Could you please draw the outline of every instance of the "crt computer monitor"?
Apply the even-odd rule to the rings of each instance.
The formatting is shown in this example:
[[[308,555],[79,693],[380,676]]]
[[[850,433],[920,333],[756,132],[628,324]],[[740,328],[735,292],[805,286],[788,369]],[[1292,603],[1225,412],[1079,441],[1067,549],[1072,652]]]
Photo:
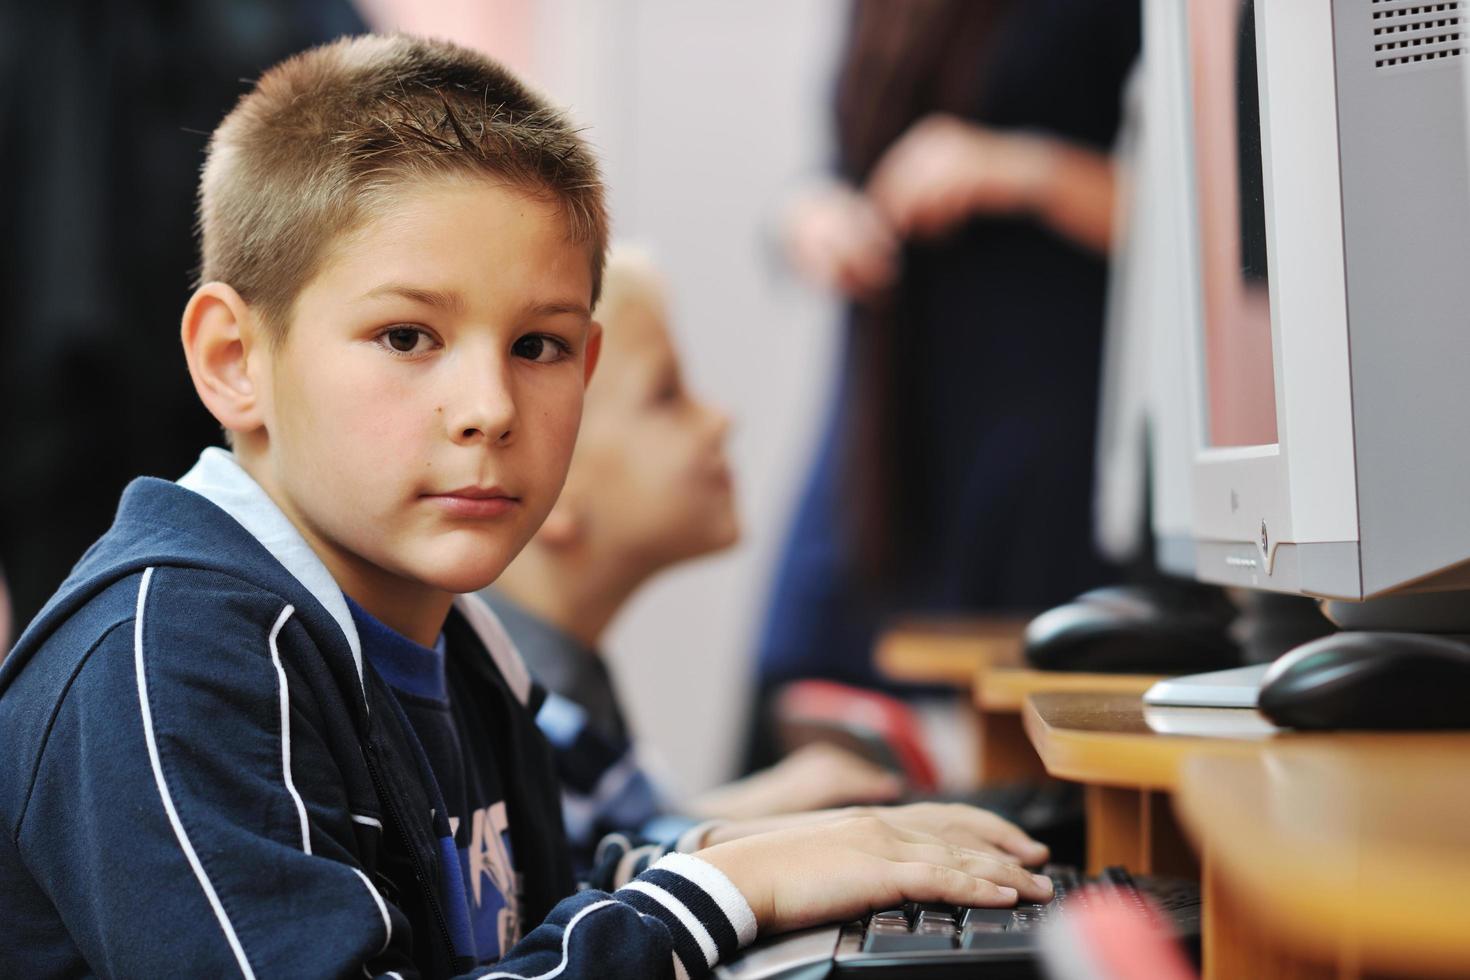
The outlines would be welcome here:
[[[1159,87],[1165,130],[1173,118],[1174,168],[1185,176],[1180,220],[1185,313],[1179,324],[1190,493],[1188,516],[1195,575],[1204,581],[1327,598],[1345,624],[1414,629],[1423,609],[1470,586],[1470,382],[1470,163],[1466,135],[1466,1],[1429,3],[1407,0],[1146,0],[1146,55]],[[1429,604],[1404,603],[1406,594],[1430,594]],[[1165,182],[1154,193],[1180,193]]]
[[[1197,562],[1192,517],[1192,460],[1194,444],[1186,369],[1186,325],[1193,322],[1194,273],[1188,239],[1193,230],[1187,106],[1181,91],[1187,68],[1179,38],[1182,23],[1179,0],[1144,0],[1142,92],[1142,123],[1129,181],[1129,222],[1134,255],[1128,267],[1133,279],[1127,313],[1130,324],[1146,338],[1142,353],[1147,363],[1146,411],[1149,448],[1150,515],[1157,568],[1174,576],[1194,577]]]
[[[1180,58],[1179,46],[1160,43],[1154,34],[1168,35],[1178,21],[1171,9],[1179,0],[1143,0],[1144,54],[1125,91],[1123,126],[1113,152],[1123,176],[1119,228],[1111,253],[1095,496],[1098,546],[1109,558],[1128,562],[1138,557],[1140,516],[1147,500],[1155,566],[1169,575],[1192,579],[1196,567],[1191,515],[1191,439],[1182,326],[1189,318],[1193,291],[1186,284],[1192,273],[1184,248],[1190,227],[1184,107],[1174,90],[1184,70],[1170,61]]]
[[[1466,3],[1383,0],[1188,0],[1173,38],[1187,73],[1176,88],[1188,118],[1193,315],[1184,335],[1193,452],[1191,513],[1197,576],[1208,581],[1353,601],[1406,592],[1470,588],[1470,439],[1470,174],[1465,129]]]

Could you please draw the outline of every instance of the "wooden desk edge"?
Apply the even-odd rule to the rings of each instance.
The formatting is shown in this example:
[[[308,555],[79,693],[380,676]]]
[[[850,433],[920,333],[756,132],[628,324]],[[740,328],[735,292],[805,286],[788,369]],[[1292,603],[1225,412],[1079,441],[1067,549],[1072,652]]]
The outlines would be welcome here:
[[[979,668],[974,679],[974,694],[976,706],[986,712],[1021,712],[1027,697],[1033,693],[1117,693],[1141,695],[1164,677],[1153,675],[1080,673],[1045,671],[1021,667],[986,665]]]
[[[874,649],[874,663],[880,673],[892,680],[903,682],[970,687],[977,672],[997,666],[1020,665],[1021,633],[1025,621],[1013,621],[986,621],[969,629],[959,626],[941,627],[920,625],[908,627],[896,627],[881,634]]]
[[[1136,789],[1171,790],[1176,782],[1178,767],[1171,762],[1160,763],[1157,753],[1147,753],[1147,744],[1159,736],[1150,734],[1094,733],[1051,728],[1041,716],[1029,694],[1022,709],[1023,726],[1049,774],[1057,778],[1088,784],[1115,786]],[[1137,743],[1138,754],[1115,755],[1110,764],[1113,768],[1102,774],[1084,761],[1104,743],[1116,746],[1121,740],[1124,744]]]

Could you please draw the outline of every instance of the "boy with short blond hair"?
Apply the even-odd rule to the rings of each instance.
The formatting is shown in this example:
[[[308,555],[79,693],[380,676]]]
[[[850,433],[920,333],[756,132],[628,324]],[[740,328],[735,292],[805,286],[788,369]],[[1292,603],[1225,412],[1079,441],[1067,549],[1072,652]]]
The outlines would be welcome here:
[[[0,719],[11,763],[0,777],[0,897],[13,941],[0,946],[0,975],[487,976],[645,977],[700,974],[756,934],[844,916],[903,896],[975,904],[1043,895],[1047,886],[994,854],[986,829],[957,828],[954,844],[874,818],[733,841],[691,855],[675,854],[616,891],[573,890],[548,748],[532,721],[540,695],[493,614],[470,596],[497,576],[549,513],[565,476],[600,338],[590,313],[598,292],[606,225],[595,163],[563,118],[494,63],[448,43],[366,36],[306,52],[268,72],[214,135],[200,195],[205,277],[183,312],[182,343],[198,395],[232,437],[233,453],[211,448],[177,484],[142,478],[125,491],[114,527],[92,547],[0,668]]]

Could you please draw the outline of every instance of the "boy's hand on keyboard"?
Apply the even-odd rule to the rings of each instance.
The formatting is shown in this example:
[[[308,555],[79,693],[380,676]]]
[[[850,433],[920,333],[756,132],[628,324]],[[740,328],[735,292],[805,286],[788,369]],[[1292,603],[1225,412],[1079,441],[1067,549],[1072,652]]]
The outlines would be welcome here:
[[[834,822],[811,824],[742,838],[701,850],[697,855],[721,870],[746,897],[764,934],[859,917],[874,909],[895,907],[905,901],[937,902],[963,906],[1011,906],[1019,898],[1040,903],[1051,899],[1051,882],[991,853],[975,851],[872,815],[860,815]]]
[[[1026,865],[1040,865],[1050,857],[1047,846],[1031,838],[1018,826],[990,811],[960,803],[925,802],[893,807],[853,808],[861,813],[875,816],[898,827],[930,835],[955,845],[977,851],[996,853],[1007,860]]]
[[[991,854],[1011,863],[1037,866],[1050,858],[1047,846],[1034,840],[1014,824],[990,811],[964,804],[926,802],[899,806],[862,806],[725,822],[712,827],[705,838],[706,847],[756,834],[860,817],[875,817],[898,828],[934,837],[965,849]]]

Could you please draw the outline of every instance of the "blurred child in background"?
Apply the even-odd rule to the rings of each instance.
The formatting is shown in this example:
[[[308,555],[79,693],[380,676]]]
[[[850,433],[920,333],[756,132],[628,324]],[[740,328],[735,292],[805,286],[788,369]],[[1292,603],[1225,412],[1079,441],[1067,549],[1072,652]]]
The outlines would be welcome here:
[[[669,326],[663,285],[650,259],[624,245],[611,252],[596,317],[606,330],[598,379],[588,392],[577,450],[562,495],[534,539],[486,594],[539,681],[554,692],[538,714],[538,723],[557,749],[567,830],[583,862],[590,861],[593,845],[607,833],[625,829],[646,838],[675,840],[701,820],[756,818],[858,802],[879,802],[893,799],[903,788],[897,776],[826,742],[809,744],[771,768],[683,802],[676,816],[643,770],[602,647],[609,623],[650,578],[675,565],[730,548],[740,532],[725,444],[730,419],[686,389]]]

